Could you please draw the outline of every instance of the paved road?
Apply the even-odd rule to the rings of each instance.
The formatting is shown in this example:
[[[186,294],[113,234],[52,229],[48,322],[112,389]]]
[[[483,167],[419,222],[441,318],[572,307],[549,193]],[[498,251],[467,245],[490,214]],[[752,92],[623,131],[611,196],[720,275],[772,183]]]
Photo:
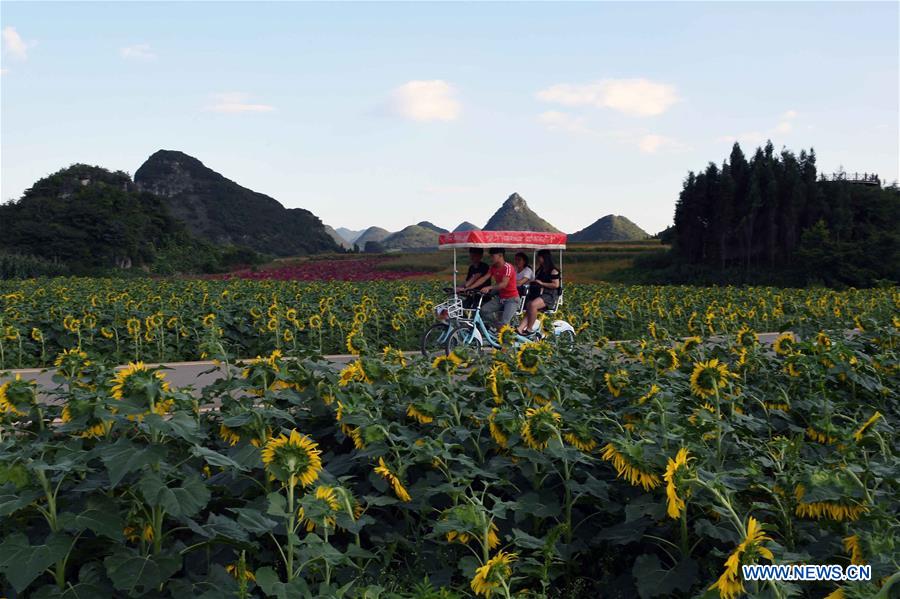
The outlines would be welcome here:
[[[224,377],[224,368],[220,367],[209,361],[200,361],[196,362],[174,362],[162,364],[167,367],[166,378],[174,387],[181,388],[192,386],[198,392],[203,388]],[[0,372],[0,384],[20,373],[23,379],[36,380],[39,387],[46,392],[54,390],[57,386],[52,379],[56,369],[28,369],[12,370]],[[351,355],[330,355],[324,357],[336,365],[341,365],[352,361],[355,357]],[[759,333],[760,342],[764,344],[772,344],[780,333]],[[404,352],[408,355],[414,355],[419,352]],[[159,364],[147,364],[152,368]]]

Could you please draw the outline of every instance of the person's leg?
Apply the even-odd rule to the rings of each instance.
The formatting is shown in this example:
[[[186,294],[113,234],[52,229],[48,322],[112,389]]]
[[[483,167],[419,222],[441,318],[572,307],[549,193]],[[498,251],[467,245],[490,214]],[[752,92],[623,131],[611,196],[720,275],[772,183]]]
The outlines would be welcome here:
[[[498,296],[493,296],[486,302],[482,302],[481,313],[482,318],[487,326],[496,325],[496,314],[501,308],[501,304]]]
[[[517,332],[520,334],[524,334],[527,330],[527,325],[530,312],[530,305],[533,300],[526,300],[524,307],[523,314],[520,322],[517,327]]]
[[[502,313],[499,325],[500,327],[508,325],[518,308],[519,298],[510,298],[502,301]]]
[[[545,307],[545,303],[543,302],[542,298],[539,297],[532,301],[529,307],[528,321],[527,326],[526,332],[530,332],[532,329],[537,319],[538,312]]]

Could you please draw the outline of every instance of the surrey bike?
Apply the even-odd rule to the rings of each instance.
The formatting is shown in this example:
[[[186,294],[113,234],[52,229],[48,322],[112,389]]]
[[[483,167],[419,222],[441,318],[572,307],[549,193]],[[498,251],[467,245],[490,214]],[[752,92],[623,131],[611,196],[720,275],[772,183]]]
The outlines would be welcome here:
[[[457,248],[489,247],[504,247],[510,249],[531,249],[535,253],[540,249],[560,249],[560,268],[562,263],[562,252],[565,248],[566,234],[510,231],[465,231],[441,234],[439,238],[439,249],[453,249],[453,296],[436,309],[440,318],[438,309],[447,311],[447,318],[433,327],[432,339],[445,339],[444,350],[448,353],[458,346],[467,345],[479,349],[486,347],[501,348],[498,332],[490,330],[483,321],[480,310],[484,297],[479,291],[463,293],[457,292]],[[513,330],[510,334],[514,335],[513,344],[518,344],[536,341],[548,334],[542,330],[546,316],[555,314],[563,304],[563,289],[561,285],[556,296],[556,300],[542,311],[545,316],[536,320],[531,330],[525,335],[520,335]],[[574,343],[575,331],[571,324],[561,319],[551,320],[553,338],[560,343]],[[473,310],[464,310],[462,297],[474,297],[476,293],[479,297]],[[525,305],[525,296],[521,296],[518,314],[522,315]],[[433,352],[434,345],[428,345]],[[423,353],[425,348],[423,334]]]
[[[464,308],[463,300],[454,288],[444,287],[444,292],[449,295],[446,300],[434,307],[434,314],[438,321],[424,331],[420,341],[420,350],[425,357],[434,357],[445,352],[448,340],[455,329],[472,320],[473,310]]]

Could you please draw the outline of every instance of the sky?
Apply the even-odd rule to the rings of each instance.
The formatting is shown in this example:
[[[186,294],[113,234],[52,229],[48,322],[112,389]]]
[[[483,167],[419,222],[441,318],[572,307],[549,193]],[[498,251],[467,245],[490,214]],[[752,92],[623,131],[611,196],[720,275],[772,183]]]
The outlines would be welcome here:
[[[539,215],[570,234],[611,213],[626,216],[652,234],[671,224],[678,192],[688,172],[725,159],[737,140],[748,155],[768,138],[779,149],[815,148],[820,171],[876,172],[889,183],[899,177],[900,3],[475,3],[1,2],[0,200],[16,199],[36,180],[78,161],[133,173],[157,149],[182,150],[239,184],[272,196],[288,207],[305,207],[334,227],[398,229],[424,219],[450,229],[465,220],[481,226],[510,194],[517,191]]]

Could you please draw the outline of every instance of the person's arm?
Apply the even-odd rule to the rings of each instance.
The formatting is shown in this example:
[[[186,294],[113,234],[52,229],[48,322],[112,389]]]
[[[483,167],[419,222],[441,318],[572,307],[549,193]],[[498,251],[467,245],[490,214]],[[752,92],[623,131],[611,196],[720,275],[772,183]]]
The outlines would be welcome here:
[[[464,291],[467,291],[479,288],[482,285],[489,280],[490,276],[490,272],[489,272],[478,278],[472,283],[465,286]]]
[[[558,289],[560,286],[560,272],[555,268],[551,273],[551,278],[550,282],[540,284],[547,289]]]
[[[517,279],[517,285],[521,286],[527,284],[531,282],[533,277],[533,272],[530,268],[526,267],[520,274],[524,275],[519,279]]]
[[[487,287],[481,289],[482,293],[489,293],[493,291],[499,291],[505,288],[509,283],[510,279],[515,273],[514,269],[507,264],[507,268],[504,270],[504,274],[503,278],[498,281],[495,285]]]

